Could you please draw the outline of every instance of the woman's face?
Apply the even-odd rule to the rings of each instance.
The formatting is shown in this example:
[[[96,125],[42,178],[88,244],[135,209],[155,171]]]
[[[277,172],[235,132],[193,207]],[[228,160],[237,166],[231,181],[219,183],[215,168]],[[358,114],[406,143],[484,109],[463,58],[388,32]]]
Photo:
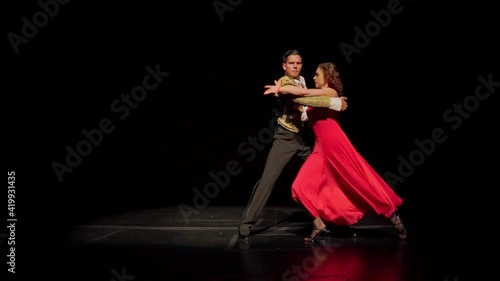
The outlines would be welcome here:
[[[314,78],[313,78],[315,83],[315,87],[318,88],[322,88],[326,86],[327,84],[327,82],[326,82],[323,70],[319,68],[317,68]]]

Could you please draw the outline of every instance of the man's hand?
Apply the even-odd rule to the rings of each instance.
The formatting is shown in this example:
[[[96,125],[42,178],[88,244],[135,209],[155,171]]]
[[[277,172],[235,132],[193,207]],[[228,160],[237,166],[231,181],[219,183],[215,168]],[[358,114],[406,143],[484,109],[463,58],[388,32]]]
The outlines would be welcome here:
[[[340,97],[342,103],[341,110],[341,111],[345,111],[346,110],[348,106],[347,101],[347,97],[341,96],[343,97]]]
[[[280,87],[288,85],[291,85],[296,86],[294,79],[286,75],[284,75],[278,80],[276,80],[274,81],[275,85],[265,85],[264,88],[267,89],[264,93],[264,95],[274,94],[274,96],[278,97],[280,93],[279,91]]]
[[[275,79],[275,85],[266,85],[263,87],[267,89],[264,93],[264,95],[273,94],[276,96],[279,94],[279,90],[281,87],[281,81],[276,81]]]

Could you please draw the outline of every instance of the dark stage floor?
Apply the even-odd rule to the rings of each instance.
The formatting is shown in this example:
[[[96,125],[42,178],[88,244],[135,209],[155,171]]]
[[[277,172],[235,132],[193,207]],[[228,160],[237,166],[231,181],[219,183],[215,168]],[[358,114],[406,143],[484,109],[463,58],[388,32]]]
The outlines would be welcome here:
[[[267,206],[249,241],[238,239],[237,226],[244,207],[213,206],[200,211],[197,215],[191,215],[187,224],[177,207],[156,208],[111,215],[93,219],[85,223],[72,226],[64,233],[59,233],[58,242],[51,245],[49,252],[37,252],[32,256],[39,258],[43,273],[49,280],[104,280],[108,281],[141,280],[342,280],[356,281],[363,280],[486,280],[482,266],[487,266],[487,257],[473,253],[485,252],[475,245],[477,241],[473,239],[457,239],[446,230],[433,227],[424,228],[407,222],[409,237],[404,241],[399,240],[392,228],[384,219],[367,218],[354,226],[345,228],[330,226],[333,234],[325,240],[308,246],[303,243],[303,236],[311,232],[311,223],[305,212],[300,207]]]

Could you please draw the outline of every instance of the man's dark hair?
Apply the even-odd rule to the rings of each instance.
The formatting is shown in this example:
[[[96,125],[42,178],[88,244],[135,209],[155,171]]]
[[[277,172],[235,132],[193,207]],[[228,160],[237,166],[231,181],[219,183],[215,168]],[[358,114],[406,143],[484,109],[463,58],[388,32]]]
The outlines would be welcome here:
[[[283,63],[287,63],[286,62],[289,56],[294,55],[296,55],[301,56],[301,55],[298,50],[294,49],[292,49],[287,51],[286,51],[283,56]]]

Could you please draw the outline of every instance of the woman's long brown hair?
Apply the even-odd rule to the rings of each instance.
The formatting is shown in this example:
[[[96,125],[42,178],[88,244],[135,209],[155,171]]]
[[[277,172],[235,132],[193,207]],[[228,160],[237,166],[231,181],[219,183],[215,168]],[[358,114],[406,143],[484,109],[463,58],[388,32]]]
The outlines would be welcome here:
[[[334,89],[338,92],[339,96],[343,96],[343,84],[341,79],[340,74],[337,68],[334,64],[330,62],[325,62],[327,63],[322,63],[318,65],[318,68],[322,69],[329,87],[333,88]]]

